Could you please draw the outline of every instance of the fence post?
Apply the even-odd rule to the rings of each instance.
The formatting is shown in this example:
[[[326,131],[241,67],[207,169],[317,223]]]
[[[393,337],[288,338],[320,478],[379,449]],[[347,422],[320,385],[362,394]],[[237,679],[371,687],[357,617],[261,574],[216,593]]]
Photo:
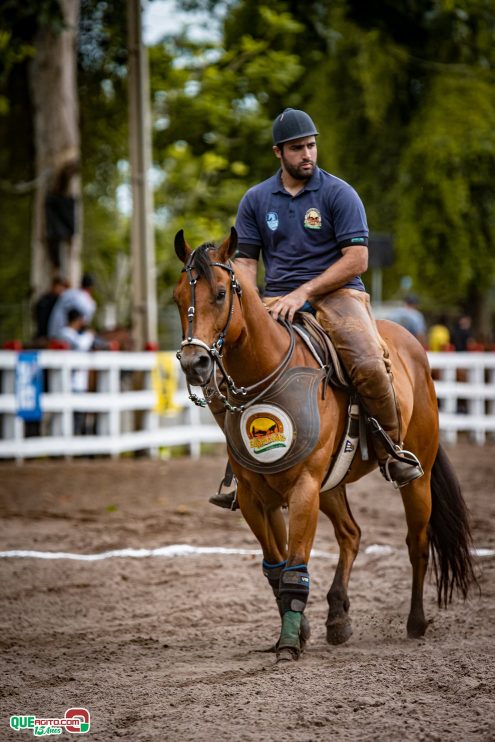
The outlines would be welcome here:
[[[485,399],[478,397],[474,397],[468,401],[468,410],[469,414],[479,417],[484,417],[485,413]],[[467,375],[469,383],[478,386],[484,386],[484,368],[478,363],[476,363],[475,367],[468,370],[468,374]],[[478,444],[481,445],[485,443],[486,439],[486,430],[484,429],[476,428],[471,435],[472,439]]]

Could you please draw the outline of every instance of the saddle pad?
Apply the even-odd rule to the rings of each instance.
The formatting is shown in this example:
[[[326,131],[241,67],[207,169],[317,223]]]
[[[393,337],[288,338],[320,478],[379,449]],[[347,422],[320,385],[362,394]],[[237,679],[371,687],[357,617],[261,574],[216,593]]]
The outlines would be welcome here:
[[[287,369],[262,400],[253,405],[245,404],[246,409],[241,414],[227,411],[225,419],[225,432],[229,448],[233,457],[239,464],[252,471],[264,474],[277,473],[288,469],[298,463],[310,454],[318,442],[320,429],[320,422],[317,399],[318,388],[325,375],[325,370],[300,367]]]

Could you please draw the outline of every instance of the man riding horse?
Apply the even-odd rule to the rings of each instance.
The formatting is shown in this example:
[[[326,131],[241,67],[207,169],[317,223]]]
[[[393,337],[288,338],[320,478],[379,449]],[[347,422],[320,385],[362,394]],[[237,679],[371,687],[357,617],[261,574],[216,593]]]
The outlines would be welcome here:
[[[280,170],[270,178],[249,189],[240,202],[236,223],[239,240],[236,262],[243,265],[256,286],[258,261],[261,254],[265,269],[264,302],[273,317],[292,321],[297,311],[311,311],[329,336],[368,415],[375,420],[392,441],[395,451],[393,457],[380,436],[375,436],[375,450],[383,476],[399,488],[423,475],[423,471],[416,455],[402,449],[401,417],[386,345],[380,337],[371,311],[370,300],[360,276],[368,267],[368,229],[364,207],[356,191],[347,183],[317,166],[317,130],[310,116],[303,111],[287,108],[273,122],[273,151],[280,163]],[[210,502],[225,507],[230,507],[229,493],[211,497]]]

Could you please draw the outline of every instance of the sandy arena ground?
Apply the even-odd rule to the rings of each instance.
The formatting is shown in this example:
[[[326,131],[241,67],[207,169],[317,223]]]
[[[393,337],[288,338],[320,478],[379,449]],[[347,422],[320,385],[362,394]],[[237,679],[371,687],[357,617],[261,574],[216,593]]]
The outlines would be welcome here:
[[[85,739],[104,742],[120,739],[148,742],[241,742],[337,740],[495,740],[494,690],[495,556],[480,557],[482,596],[475,592],[467,603],[456,600],[447,611],[437,609],[433,583],[426,585],[426,608],[431,624],[424,640],[407,640],[405,630],[410,594],[410,571],[405,544],[405,521],[399,495],[375,473],[349,489],[351,507],[363,531],[362,547],[351,578],[350,595],[355,634],[346,645],[335,647],[325,644],[326,595],[335,567],[336,544],[330,523],[321,515],[315,548],[331,554],[311,559],[312,591],[307,611],[313,634],[301,661],[276,665],[273,654],[264,652],[278,637],[278,615],[257,555],[220,554],[113,558],[96,561],[0,558],[2,600],[0,614],[2,654],[0,740],[30,739],[33,731],[9,729],[9,717],[15,713],[62,717],[69,707],[85,707],[91,711],[91,730]],[[161,462],[144,459],[52,461],[0,465],[1,551],[21,549],[92,554],[123,548],[153,548],[179,544],[253,550],[259,547],[240,515],[209,506],[206,499],[215,490],[225,462],[221,456],[194,462],[184,458]],[[494,446],[476,447],[465,444],[447,450],[458,472],[471,513],[475,545],[495,550]],[[376,544],[394,547],[387,553],[366,553],[366,547]]]

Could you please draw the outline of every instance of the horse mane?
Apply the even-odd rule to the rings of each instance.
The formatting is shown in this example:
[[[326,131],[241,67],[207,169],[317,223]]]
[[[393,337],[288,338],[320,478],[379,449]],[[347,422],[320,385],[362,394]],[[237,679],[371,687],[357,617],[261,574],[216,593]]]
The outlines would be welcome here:
[[[210,241],[199,246],[193,253],[191,265],[196,270],[198,278],[203,276],[213,290],[214,284],[214,275],[212,269],[211,261],[208,255],[208,251],[216,249],[216,245]]]

